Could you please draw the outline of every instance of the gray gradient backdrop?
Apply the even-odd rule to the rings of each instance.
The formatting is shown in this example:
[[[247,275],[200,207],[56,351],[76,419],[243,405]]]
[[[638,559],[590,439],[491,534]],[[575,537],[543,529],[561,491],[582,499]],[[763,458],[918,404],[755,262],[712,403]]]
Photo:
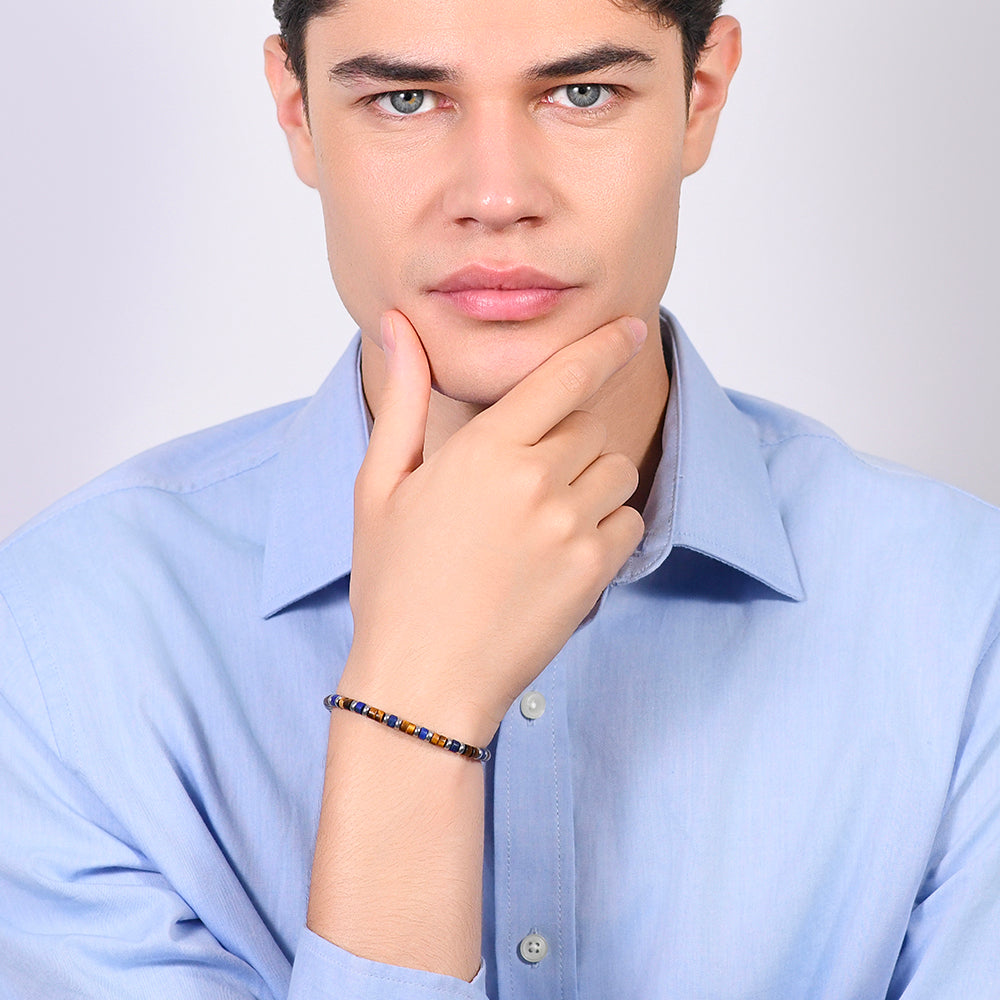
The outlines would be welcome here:
[[[318,201],[293,175],[262,75],[261,41],[273,29],[268,0],[53,1],[5,5],[7,85],[0,101],[5,149],[0,171],[3,230],[0,360],[0,537],[63,493],[139,450],[191,430],[314,391],[354,330],[327,275]],[[686,186],[677,268],[665,301],[680,317],[722,382],[811,413],[834,427],[856,448],[888,456],[1000,503],[1000,352],[992,294],[998,262],[998,124],[994,42],[1000,31],[1000,4],[880,1],[733,0],[726,8],[744,22],[746,53],[711,163]]]

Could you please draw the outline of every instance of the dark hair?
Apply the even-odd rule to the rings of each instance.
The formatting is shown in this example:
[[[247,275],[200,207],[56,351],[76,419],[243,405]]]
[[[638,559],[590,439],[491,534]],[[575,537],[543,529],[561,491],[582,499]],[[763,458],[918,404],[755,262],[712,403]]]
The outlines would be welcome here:
[[[686,92],[690,94],[697,62],[705,46],[712,23],[718,15],[724,0],[614,0],[619,6],[645,9],[662,23],[676,26],[682,34]],[[307,100],[304,35],[309,22],[314,18],[331,12],[340,0],[274,0],[273,6],[274,14],[279,23],[282,38],[290,67],[303,86],[303,98]]]

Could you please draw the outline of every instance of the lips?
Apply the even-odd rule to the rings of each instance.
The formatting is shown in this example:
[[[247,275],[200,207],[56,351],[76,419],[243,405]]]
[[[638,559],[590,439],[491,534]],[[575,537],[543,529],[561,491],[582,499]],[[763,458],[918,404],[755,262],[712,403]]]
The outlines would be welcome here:
[[[572,286],[568,283],[564,282],[533,268],[525,266],[518,266],[507,268],[492,268],[480,265],[470,265],[453,274],[434,287],[434,291],[445,293],[479,290],[513,291],[532,289],[562,290]]]
[[[576,286],[527,266],[496,268],[475,264],[455,272],[430,289],[429,294],[469,317],[485,321],[522,321],[537,318],[551,312]]]

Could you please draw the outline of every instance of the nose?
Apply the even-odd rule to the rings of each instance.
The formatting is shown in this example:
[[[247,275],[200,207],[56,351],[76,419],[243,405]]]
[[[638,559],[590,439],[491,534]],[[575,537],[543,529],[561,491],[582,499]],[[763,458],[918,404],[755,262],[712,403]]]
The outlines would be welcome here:
[[[529,117],[495,107],[466,117],[453,133],[452,167],[444,193],[444,211],[452,223],[467,227],[479,227],[491,231],[500,231],[516,226],[537,225],[551,215],[554,205],[552,189],[546,178],[547,159],[541,136]]]

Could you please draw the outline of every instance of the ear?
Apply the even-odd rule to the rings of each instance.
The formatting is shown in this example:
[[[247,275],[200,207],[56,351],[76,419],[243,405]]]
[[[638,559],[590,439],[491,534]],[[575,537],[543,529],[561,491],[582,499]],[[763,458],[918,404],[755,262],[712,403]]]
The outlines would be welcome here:
[[[276,106],[278,122],[286,135],[296,173],[305,184],[313,188],[318,186],[315,152],[304,103],[301,84],[292,70],[280,37],[276,35],[268,38],[264,45],[265,72]]]
[[[727,99],[729,85],[739,64],[742,52],[740,23],[730,16],[722,16],[715,20],[694,74],[682,160],[683,176],[689,176],[704,166],[711,149],[720,115]]]

